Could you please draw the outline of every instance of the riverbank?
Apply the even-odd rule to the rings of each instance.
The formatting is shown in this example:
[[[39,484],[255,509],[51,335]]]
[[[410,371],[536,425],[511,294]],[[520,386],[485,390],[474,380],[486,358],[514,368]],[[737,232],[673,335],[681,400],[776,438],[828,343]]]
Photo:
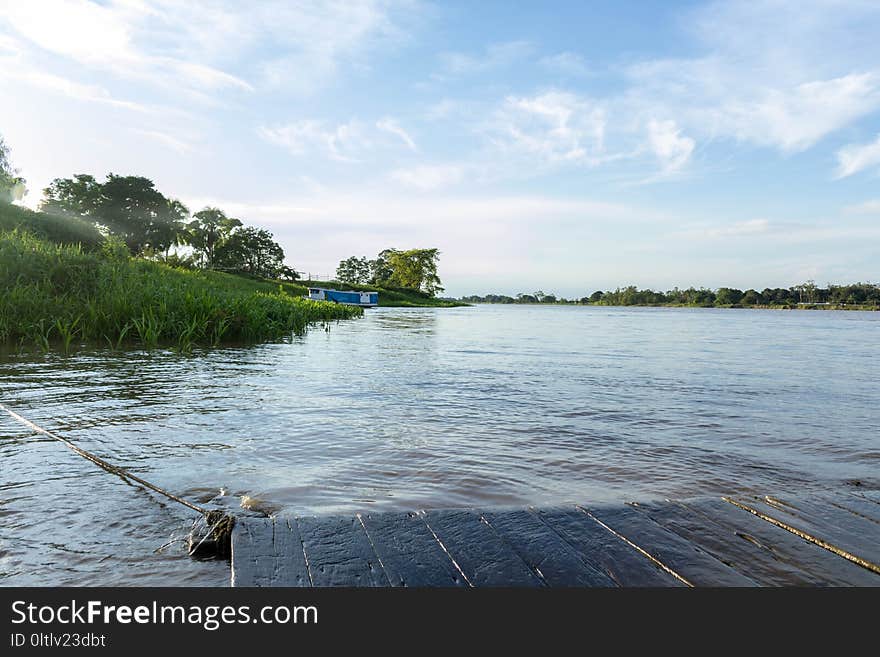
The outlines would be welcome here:
[[[59,244],[23,231],[0,232],[0,345],[10,348],[72,351],[79,345],[167,347],[186,353],[194,347],[273,340],[293,333],[302,334],[310,324],[359,317],[363,312],[361,308],[303,299],[298,286],[287,286],[213,271],[177,269],[157,262],[131,257],[123,245],[107,240],[101,247],[90,251],[77,244]]]
[[[325,281],[310,280],[291,283],[284,283],[286,289],[302,294],[306,294],[309,287],[317,287],[344,290],[374,291],[379,293],[379,306],[384,307],[461,307],[471,305],[460,300],[438,298],[415,289],[379,287],[367,284],[352,284],[336,281]]]

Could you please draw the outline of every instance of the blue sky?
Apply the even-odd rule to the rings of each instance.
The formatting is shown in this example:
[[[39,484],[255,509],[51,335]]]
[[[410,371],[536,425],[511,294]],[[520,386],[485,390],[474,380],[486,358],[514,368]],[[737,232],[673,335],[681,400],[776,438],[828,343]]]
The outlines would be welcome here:
[[[51,179],[76,173],[144,175],[195,211],[210,204],[274,233],[296,269],[329,274],[344,256],[373,255],[383,248],[440,247],[441,273],[449,294],[547,290],[570,297],[627,284],[664,289],[677,285],[789,286],[813,278],[817,283],[880,280],[880,3],[857,1],[432,3],[414,0],[260,3],[0,0],[0,130],[30,188],[26,203],[34,207]]]

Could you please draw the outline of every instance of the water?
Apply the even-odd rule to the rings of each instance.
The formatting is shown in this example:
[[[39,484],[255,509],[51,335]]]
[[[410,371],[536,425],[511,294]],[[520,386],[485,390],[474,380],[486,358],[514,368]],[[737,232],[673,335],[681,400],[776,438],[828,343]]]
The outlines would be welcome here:
[[[113,354],[101,351],[69,356],[8,355],[0,358],[0,400],[36,422],[170,490],[209,504],[234,506],[245,493],[281,510],[302,514],[427,507],[541,505],[748,492],[804,492],[837,489],[853,480],[880,487],[880,442],[878,438],[880,313],[576,307],[479,306],[459,309],[376,309],[359,319],[276,344],[202,352],[186,358],[167,352]],[[50,439],[30,432],[4,416],[0,419],[0,585],[227,585],[228,564],[189,560],[179,542],[193,514],[106,473]]]

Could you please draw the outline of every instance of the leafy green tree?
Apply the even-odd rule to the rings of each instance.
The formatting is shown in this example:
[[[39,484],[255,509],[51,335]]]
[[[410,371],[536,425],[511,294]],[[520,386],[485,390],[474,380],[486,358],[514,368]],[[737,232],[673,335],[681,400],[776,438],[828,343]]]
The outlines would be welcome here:
[[[169,221],[170,212],[168,199],[157,190],[152,180],[139,176],[120,176],[110,173],[101,187],[100,203],[97,212],[98,220],[113,234],[122,238],[133,254],[141,253],[147,247],[160,251],[164,250],[166,237],[168,232],[164,227]]]
[[[719,305],[732,305],[739,304],[745,294],[740,290],[735,288],[721,287],[715,292],[715,303]]]
[[[215,255],[216,265],[224,268],[266,278],[277,278],[282,269],[284,256],[283,250],[279,244],[275,242],[271,233],[265,230],[250,227],[236,229],[217,245]]]
[[[742,298],[740,302],[744,305],[751,305],[749,306],[759,305],[763,302],[760,293],[753,289],[749,289],[744,292]]]
[[[604,294],[601,290],[597,290],[590,295],[589,300],[592,303],[596,303],[602,300]]]
[[[392,251],[387,258],[388,265],[393,271],[388,280],[392,285],[422,291],[432,296],[443,291],[442,283],[437,274],[437,264],[439,260],[439,250],[435,248],[429,249],[412,249],[405,251]]]
[[[340,262],[336,272],[336,280],[343,282],[357,284],[369,283],[372,278],[372,269],[371,262],[365,257],[358,258],[353,256]]]
[[[187,242],[200,254],[203,265],[213,267],[215,263],[215,251],[218,245],[228,238],[235,229],[243,225],[239,219],[229,217],[219,208],[207,207],[193,215],[193,220],[187,225]]]
[[[43,190],[43,198],[40,204],[40,210],[47,213],[79,217],[89,220],[93,223],[98,223],[97,215],[100,209],[102,186],[93,176],[85,174],[77,174],[72,178],[56,178],[48,187]]]
[[[25,180],[18,175],[18,171],[14,168],[10,160],[9,153],[9,149],[1,135],[0,138],[0,202],[10,203],[21,199],[25,193]]]
[[[370,278],[368,282],[380,286],[388,284],[394,272],[390,259],[392,255],[400,252],[393,248],[389,248],[382,251],[378,254],[376,259],[368,261],[370,268]]]

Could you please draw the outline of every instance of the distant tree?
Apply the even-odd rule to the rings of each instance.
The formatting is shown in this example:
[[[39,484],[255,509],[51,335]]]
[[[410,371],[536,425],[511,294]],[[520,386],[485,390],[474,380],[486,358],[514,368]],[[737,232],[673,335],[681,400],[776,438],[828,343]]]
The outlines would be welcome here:
[[[541,300],[541,303],[557,303],[557,299],[556,295],[555,295],[551,293],[544,295]]]
[[[372,276],[372,269],[370,261],[365,257],[358,258],[354,256],[340,262],[336,272],[336,279],[342,282],[357,284],[361,284],[370,283]]]
[[[282,265],[279,272],[278,276],[279,280],[294,281],[299,280],[300,276],[296,271],[296,270],[286,265]]]
[[[392,285],[421,291],[433,296],[444,289],[440,279],[437,274],[437,264],[439,260],[439,250],[435,248],[428,249],[412,249],[405,251],[392,251],[387,256],[387,265],[392,270],[392,274],[387,280]]]
[[[9,149],[1,135],[0,138],[0,202],[10,203],[14,201],[19,200],[23,197],[26,191],[25,186],[25,180],[18,175],[18,170],[14,168],[10,160]]]
[[[742,299],[744,294],[741,290],[733,288],[721,287],[715,292],[715,303],[719,305],[732,305],[739,304]]]
[[[265,230],[251,227],[235,229],[221,242],[217,246],[213,257],[216,265],[224,268],[265,278],[277,278],[282,270],[284,255],[283,250],[279,244],[275,242],[271,233]]]
[[[604,294],[601,290],[597,290],[590,295],[589,300],[592,303],[596,303],[602,300]]]
[[[47,213],[80,217],[97,224],[99,223],[98,213],[101,205],[102,185],[93,176],[85,174],[77,174],[72,178],[55,178],[48,187],[43,190],[43,198],[40,204],[40,210]]]
[[[228,238],[235,229],[242,226],[242,222],[238,219],[229,217],[219,208],[207,207],[193,215],[193,219],[187,226],[187,242],[201,255],[202,263],[208,267],[213,267],[215,263],[215,251],[218,245]]]
[[[368,282],[380,286],[388,284],[394,272],[389,260],[393,254],[399,253],[398,249],[390,248],[380,252],[374,260],[368,261],[370,269],[370,278]]]
[[[517,303],[529,304],[530,303],[538,303],[538,298],[534,295],[523,293],[519,293],[516,295]]]
[[[751,306],[758,305],[762,304],[762,299],[760,293],[753,289],[749,289],[744,292],[742,297],[740,303]]]
[[[167,211],[158,216],[151,232],[150,239],[151,245],[158,251],[162,251],[167,258],[171,247],[187,243],[188,238],[187,231],[187,223],[190,213],[187,207],[180,201],[176,199],[167,199]]]

